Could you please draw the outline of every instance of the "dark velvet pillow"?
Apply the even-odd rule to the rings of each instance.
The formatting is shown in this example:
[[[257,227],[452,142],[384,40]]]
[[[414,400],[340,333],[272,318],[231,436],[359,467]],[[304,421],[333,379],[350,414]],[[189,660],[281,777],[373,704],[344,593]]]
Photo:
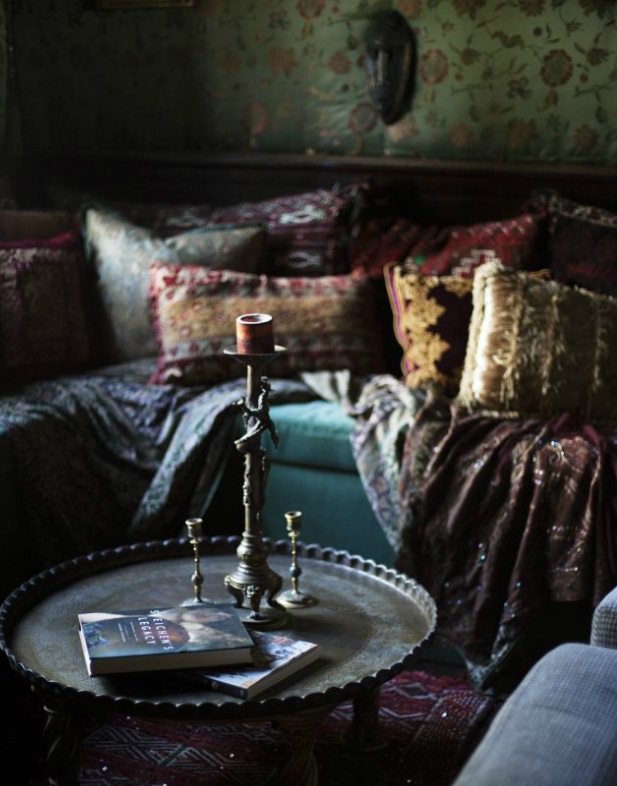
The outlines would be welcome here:
[[[3,382],[12,384],[55,375],[59,373],[81,370],[91,362],[91,344],[86,316],[87,310],[85,291],[85,260],[81,235],[76,232],[69,232],[52,238],[21,240],[0,243],[0,327]]]
[[[406,384],[411,388],[423,387],[431,383],[439,385],[452,394],[457,393],[464,363],[469,325],[471,319],[473,279],[456,276],[425,276],[395,263],[389,263],[385,269],[385,280],[392,310],[395,335],[403,351],[401,367]]]
[[[569,201],[557,194],[551,194],[548,199],[550,269],[553,279],[569,285],[577,285],[589,290],[613,296],[617,296],[617,213]]]

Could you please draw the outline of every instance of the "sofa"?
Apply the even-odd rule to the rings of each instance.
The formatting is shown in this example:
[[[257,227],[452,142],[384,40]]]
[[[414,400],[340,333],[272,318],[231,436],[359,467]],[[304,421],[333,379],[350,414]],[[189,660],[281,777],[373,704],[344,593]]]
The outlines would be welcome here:
[[[435,596],[440,620],[435,641],[456,649],[479,688],[514,685],[544,653],[563,641],[588,639],[593,609],[617,582],[615,554],[615,374],[611,351],[617,340],[614,309],[617,177],[594,170],[347,160],[239,156],[193,157],[112,156],[28,162],[19,190],[24,202],[1,216],[3,372],[0,406],[0,491],[9,511],[0,572],[4,594],[37,571],[78,554],[140,540],[184,536],[187,517],[202,516],[206,534],[237,534],[242,528],[242,460],[234,445],[244,429],[240,401],[246,390],[242,368],[223,350],[235,344],[234,317],[257,310],[273,314],[277,344],[287,347],[267,368],[278,445],[263,439],[270,463],[261,524],[269,538],[286,537],[284,512],[303,511],[302,539],[361,554],[413,575]]]
[[[538,661],[500,708],[490,727],[455,781],[454,786],[574,786],[583,783],[587,786],[609,786],[617,781],[617,690],[614,683],[617,670],[617,589],[612,591],[599,603],[594,613],[590,643],[564,643],[552,650]]]

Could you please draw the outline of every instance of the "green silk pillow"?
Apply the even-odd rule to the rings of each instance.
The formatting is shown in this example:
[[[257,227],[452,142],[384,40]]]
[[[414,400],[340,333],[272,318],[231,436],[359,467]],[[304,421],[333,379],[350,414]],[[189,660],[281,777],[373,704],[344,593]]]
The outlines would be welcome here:
[[[508,270],[496,263],[487,263],[476,272],[473,293],[474,303],[464,368],[457,402],[465,407],[514,416],[548,417],[567,412],[597,426],[617,425],[617,365],[614,360],[617,343],[617,299],[575,287],[570,287],[548,279],[548,270],[531,273]]]
[[[369,281],[348,275],[313,277],[271,277],[208,269],[190,265],[158,264],[151,265],[151,305],[159,348],[158,369],[151,381],[161,383],[212,384],[245,374],[245,367],[223,351],[236,345],[236,317],[246,313],[267,313],[273,316],[276,343],[287,348],[267,366],[267,375],[283,377],[303,371],[348,369],[359,375],[384,371],[383,350],[374,301],[374,290]]]
[[[156,355],[156,345],[150,315],[148,296],[150,263],[158,262],[199,265],[210,268],[223,268],[253,273],[259,270],[266,248],[266,231],[262,225],[224,226],[211,225],[163,238],[143,227],[135,225],[116,212],[99,208],[91,208],[86,211],[84,219],[84,237],[89,260],[95,269],[96,279],[96,317],[102,360],[106,362],[122,362]]]

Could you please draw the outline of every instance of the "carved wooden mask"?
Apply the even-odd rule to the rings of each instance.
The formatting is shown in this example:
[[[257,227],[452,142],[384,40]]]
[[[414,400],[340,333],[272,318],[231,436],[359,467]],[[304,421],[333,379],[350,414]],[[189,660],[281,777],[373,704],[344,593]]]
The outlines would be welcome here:
[[[416,52],[415,37],[405,18],[399,12],[392,10],[384,10],[375,14],[368,26],[366,37],[366,67],[369,95],[385,124],[389,125],[400,119],[410,109],[415,85],[415,70]]]

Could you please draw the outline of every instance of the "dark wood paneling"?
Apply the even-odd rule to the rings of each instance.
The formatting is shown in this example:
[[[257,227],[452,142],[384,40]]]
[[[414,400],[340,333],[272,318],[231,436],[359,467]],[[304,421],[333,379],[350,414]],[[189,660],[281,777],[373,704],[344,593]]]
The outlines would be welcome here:
[[[128,152],[64,157],[38,156],[21,162],[22,188],[35,202],[45,191],[40,185],[50,181],[111,198],[155,202],[209,202],[220,205],[252,200],[364,181],[395,190],[425,219],[442,223],[478,221],[506,217],[520,212],[528,196],[537,189],[554,188],[573,200],[617,210],[617,167],[570,166],[476,162],[446,162],[391,158],[302,156],[252,153],[210,155],[194,154],[140,154]]]

